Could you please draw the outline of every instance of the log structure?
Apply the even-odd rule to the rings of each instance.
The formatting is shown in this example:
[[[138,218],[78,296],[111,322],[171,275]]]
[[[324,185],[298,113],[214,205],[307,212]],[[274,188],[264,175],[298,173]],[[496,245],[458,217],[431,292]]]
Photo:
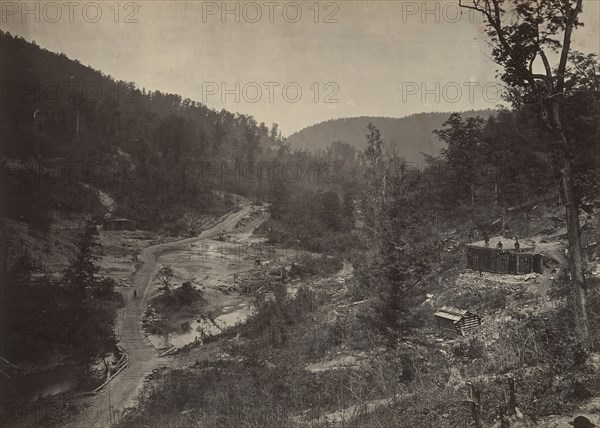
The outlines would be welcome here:
[[[481,317],[478,315],[465,310],[454,308],[455,307],[444,306],[437,310],[434,315],[438,329],[442,331],[464,336],[466,333],[475,329],[481,325]]]
[[[533,248],[525,247],[518,252],[513,250],[507,250],[495,248],[489,248],[476,245],[467,245],[466,257],[467,261],[467,268],[479,271],[506,274],[506,273],[518,275],[536,272],[543,273],[543,256],[538,254],[533,254]]]

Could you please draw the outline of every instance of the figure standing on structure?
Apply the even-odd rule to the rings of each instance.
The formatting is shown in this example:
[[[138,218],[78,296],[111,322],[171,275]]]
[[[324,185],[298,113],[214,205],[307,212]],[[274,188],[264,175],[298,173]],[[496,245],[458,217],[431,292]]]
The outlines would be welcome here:
[[[515,251],[518,252],[520,251],[520,244],[517,237],[515,237],[515,241],[514,248],[515,246]]]
[[[498,243],[496,247],[498,249],[502,250],[503,246],[502,242],[500,241],[498,241]]]
[[[486,231],[483,231],[483,238],[485,243],[485,247],[488,248],[489,248],[489,237]]]

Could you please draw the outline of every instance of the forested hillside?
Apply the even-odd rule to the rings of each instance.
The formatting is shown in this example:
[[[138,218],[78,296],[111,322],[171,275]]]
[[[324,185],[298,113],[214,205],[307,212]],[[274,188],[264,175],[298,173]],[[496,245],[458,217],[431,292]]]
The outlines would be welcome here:
[[[435,137],[432,133],[435,129],[439,129],[450,113],[418,113],[402,118],[376,117],[359,117],[335,119],[319,123],[308,127],[289,136],[287,141],[292,148],[303,149],[324,149],[335,141],[342,141],[351,145],[359,150],[363,150],[365,146],[364,132],[369,122],[377,127],[386,138],[386,145],[390,151],[395,150],[398,155],[409,162],[420,164],[423,160],[422,153],[432,156],[439,156],[441,149],[445,147],[444,142]],[[466,118],[480,116],[487,119],[490,115],[494,115],[494,110],[466,111],[461,114]]]
[[[251,163],[266,159],[282,147],[282,141],[276,124],[268,126],[242,114],[211,110],[204,105],[181,96],[143,89],[130,82],[116,81],[111,77],[60,54],[53,53],[23,39],[3,32],[1,36],[2,114],[2,153],[7,180],[6,187],[12,204],[4,207],[6,216],[43,226],[49,222],[49,212],[54,209],[90,210],[82,205],[80,195],[85,191],[78,183],[87,183],[109,192],[117,201],[117,214],[133,218],[144,228],[173,227],[185,212],[218,213],[231,208],[231,203],[215,196],[211,190],[224,189],[247,195],[260,194],[258,181],[250,182],[231,175],[222,181],[220,171],[233,171],[236,163]],[[33,192],[41,197],[24,199]],[[174,229],[183,232],[186,225],[180,225]]]

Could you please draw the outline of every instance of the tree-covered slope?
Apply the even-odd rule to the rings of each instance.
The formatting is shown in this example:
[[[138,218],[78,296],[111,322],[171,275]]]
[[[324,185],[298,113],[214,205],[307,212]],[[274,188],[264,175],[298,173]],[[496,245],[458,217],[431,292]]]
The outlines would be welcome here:
[[[440,129],[450,113],[420,113],[401,118],[367,117],[342,118],[323,122],[311,126],[289,136],[287,140],[292,148],[322,149],[328,146],[334,141],[342,141],[362,150],[367,145],[365,136],[368,123],[373,123],[380,131],[385,144],[389,147],[395,147],[397,154],[410,162],[421,162],[423,158],[421,153],[438,156],[444,145],[432,132],[436,129]],[[493,114],[494,110],[481,110],[461,113],[466,118],[478,115],[486,119]]]

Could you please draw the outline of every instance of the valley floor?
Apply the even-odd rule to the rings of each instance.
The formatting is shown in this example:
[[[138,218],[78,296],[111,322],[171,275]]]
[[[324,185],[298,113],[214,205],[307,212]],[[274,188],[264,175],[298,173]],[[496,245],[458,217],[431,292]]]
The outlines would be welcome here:
[[[471,427],[468,384],[499,385],[492,391],[484,388],[484,405],[495,405],[496,393],[506,394],[506,380],[515,376],[519,409],[509,417],[511,427],[562,427],[581,413],[596,422],[600,417],[599,391],[554,407],[562,413],[531,417],[534,407],[552,408],[554,400],[561,400],[560,388],[571,388],[561,376],[549,380],[554,389],[544,392],[545,379],[541,379],[539,392],[531,391],[533,379],[545,376],[545,361],[537,367],[529,360],[539,357],[521,345],[522,322],[530,317],[554,317],[565,299],[557,295],[556,281],[560,279],[564,243],[560,233],[523,240],[535,244],[550,262],[545,273],[515,276],[483,273],[458,268],[456,278],[431,286],[413,317],[420,325],[393,350],[371,334],[366,321],[372,309],[371,297],[357,297],[353,266],[346,260],[332,273],[292,279],[286,284],[285,314],[268,311],[255,302],[255,297],[232,291],[232,274],[252,268],[256,255],[240,248],[258,248],[263,240],[251,233],[265,218],[260,208],[247,205],[195,238],[144,246],[139,255],[142,265],[129,284],[128,259],[106,256],[102,266],[116,278],[121,274],[121,288],[126,304],[120,312],[116,327],[120,345],[130,360],[126,368],[96,394],[74,400],[74,404],[58,411],[58,418],[29,419],[21,426],[50,425],[74,427],[131,426],[175,427],[188,426],[401,426],[462,427]],[[208,304],[203,310],[222,323],[214,334],[233,327],[220,337],[200,341],[196,323],[183,335],[151,336],[143,328],[146,305],[160,285],[155,275],[160,266],[171,266],[174,272],[173,283],[188,281],[203,291]],[[436,330],[432,315],[438,307],[447,305],[465,308],[482,315],[483,325],[467,337],[448,337]],[[593,389],[600,370],[600,356],[592,354],[579,376]],[[276,249],[270,257],[298,260],[296,251]],[[279,299],[270,292],[265,297],[267,302]],[[498,417],[490,426],[502,427]],[[136,300],[132,295],[134,288],[139,292]]]
[[[555,296],[564,243],[559,236],[531,237],[551,261],[545,273],[514,276],[460,270],[456,279],[433,286],[416,313],[420,326],[393,351],[369,334],[364,321],[372,309],[370,298],[358,300],[353,291],[355,283],[352,266],[347,262],[333,275],[311,277],[288,283],[286,310],[293,315],[281,327],[277,318],[254,318],[234,336],[230,335],[204,345],[192,345],[166,358],[164,364],[142,391],[140,407],[126,411],[121,426],[351,426],[395,426],[470,427],[469,384],[482,385],[484,407],[500,404],[496,393],[507,395],[507,380],[515,376],[518,402],[514,414],[506,415],[511,427],[564,427],[577,415],[587,415],[593,422],[599,419],[598,391],[593,392],[600,366],[600,357],[594,353],[573,377],[590,383],[591,393],[573,399],[570,383],[561,376],[549,380],[555,386],[546,388],[547,362],[539,360],[540,367],[532,365],[534,356],[517,340],[510,346],[508,333],[522,334],[522,323],[530,317],[554,317],[565,299]],[[453,305],[475,311],[483,317],[483,326],[466,337],[446,337],[436,329],[432,315],[437,307]],[[553,406],[563,414],[536,416],[538,411],[548,413]],[[494,422],[487,426],[502,427],[497,416]],[[570,401],[554,405],[553,400],[561,401],[565,396]],[[538,375],[540,391],[535,392]],[[439,414],[438,406],[447,410]],[[305,304],[307,293],[313,293]]]

